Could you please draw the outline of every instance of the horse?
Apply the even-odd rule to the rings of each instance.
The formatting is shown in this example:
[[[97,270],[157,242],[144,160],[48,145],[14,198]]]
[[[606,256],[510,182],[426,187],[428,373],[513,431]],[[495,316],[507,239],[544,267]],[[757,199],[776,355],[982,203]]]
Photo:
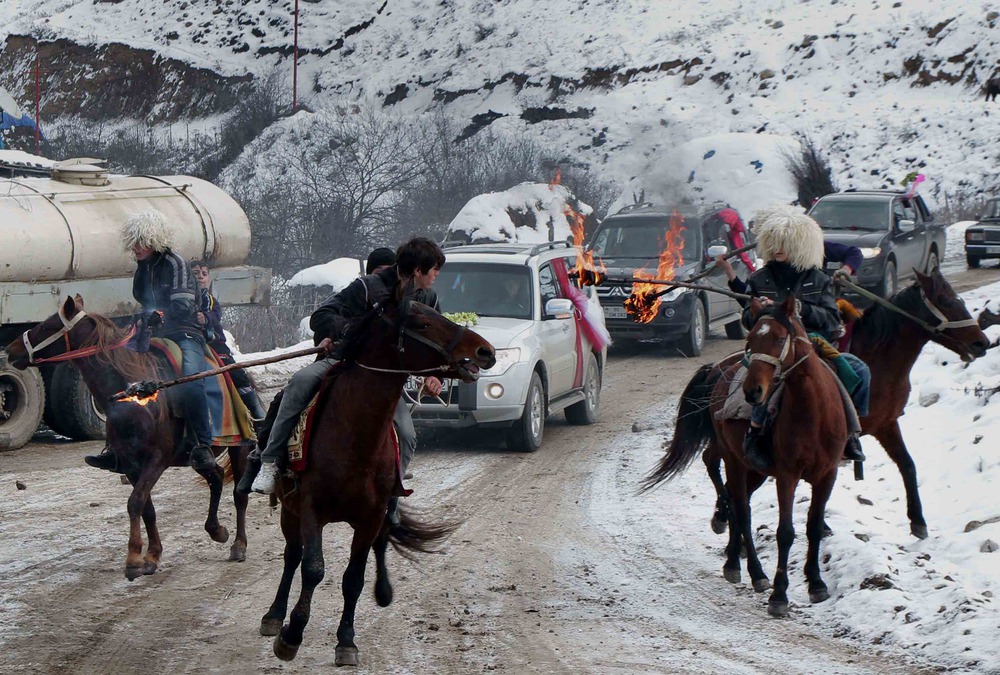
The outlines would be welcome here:
[[[750,503],[751,486],[756,487],[769,475],[775,478],[779,507],[779,524],[777,529],[778,561],[768,605],[769,614],[779,617],[788,615],[787,572],[789,552],[795,536],[792,519],[796,487],[802,479],[813,485],[806,529],[808,548],[805,570],[811,603],[823,602],[830,597],[820,572],[819,553],[825,507],[836,480],[838,467],[848,435],[847,418],[836,377],[818,355],[797,314],[795,297],[790,294],[786,301],[765,310],[756,298],[750,304],[756,322],[747,339],[748,370],[742,388],[746,401],[754,405],[766,404],[781,383],[785,389],[771,429],[774,463],[765,476],[747,464],[741,445],[749,424],[747,420],[724,419],[719,414],[728,396],[731,378],[740,364],[732,363],[724,371],[729,377],[717,378],[712,386],[709,404],[678,420],[678,429],[658,467],[647,478],[643,485],[647,489],[680,473],[706,446],[721,454],[725,464],[728,496],[734,512],[723,572],[727,581],[739,583],[741,544],[746,543],[747,569],[756,593],[771,587],[761,566],[752,538]],[[694,386],[705,387],[702,380]]]
[[[130,383],[164,378],[159,359],[150,353],[138,353],[124,347],[130,336],[106,317],[85,311],[83,299],[78,295],[66,299],[59,311],[29,330],[6,347],[10,364],[20,369],[54,360],[70,360],[79,370],[85,383],[106,414],[107,448],[117,458],[118,468],[132,484],[132,490],[126,506],[131,525],[124,575],[131,581],[141,576],[154,574],[159,566],[162,549],[151,492],[161,475],[171,466],[188,466],[188,457],[184,447],[184,418],[171,414],[169,403],[171,392],[166,391],[147,403],[111,400],[112,395],[125,389]],[[209,511],[204,527],[212,540],[222,544],[229,540],[229,530],[218,521],[218,510],[224,482],[232,477],[219,464],[194,469],[207,481],[210,491]],[[246,559],[247,539],[245,518],[248,497],[234,492],[237,520],[237,533],[230,550],[229,561],[242,561]],[[217,456],[226,451],[233,473],[240,476],[253,443],[249,440],[234,447],[213,446],[213,451]],[[144,523],[148,542],[144,555],[140,519]]]
[[[495,365],[495,352],[490,344],[472,330],[460,327],[425,305],[392,297],[357,322],[342,342],[341,361],[325,380],[315,401],[306,441],[305,468],[293,477],[281,477],[274,492],[281,503],[280,526],[285,539],[283,572],[274,601],[261,621],[260,634],[274,637],[273,652],[281,660],[292,660],[300,647],[309,618],[313,591],[326,574],[321,540],[325,524],[344,521],[354,528],[349,560],[342,581],[343,609],[337,632],[336,665],[358,665],[354,623],[356,605],[362,591],[369,552],[374,549],[376,564],[375,598],[379,606],[388,606],[394,597],[386,566],[386,550],[389,543],[406,558],[414,552],[432,552],[458,525],[422,523],[401,506],[398,525],[387,518],[387,506],[399,482],[397,456],[391,435],[393,414],[409,374],[436,374],[469,382],[476,380],[480,370]],[[301,569],[301,594],[284,627],[291,582],[297,568]]]
[[[903,413],[911,390],[910,371],[925,345],[933,341],[952,351],[964,361],[969,362],[985,354],[990,342],[940,271],[936,267],[929,276],[916,272],[916,280],[891,298],[891,307],[875,303],[854,323],[850,351],[868,364],[871,372],[871,394],[869,414],[861,419],[862,433],[874,436],[897,466],[904,484],[911,534],[921,540],[929,536],[919,494],[916,467],[903,439],[898,420]],[[702,457],[717,493],[716,507],[712,519],[712,530],[719,534],[725,531],[730,513],[720,469],[721,455],[710,450]],[[687,405],[697,408],[704,404],[705,387],[695,387]],[[695,376],[710,382],[721,375],[721,370],[708,365],[705,372]],[[683,395],[680,413],[684,413],[685,399]],[[729,359],[718,364],[723,368]]]

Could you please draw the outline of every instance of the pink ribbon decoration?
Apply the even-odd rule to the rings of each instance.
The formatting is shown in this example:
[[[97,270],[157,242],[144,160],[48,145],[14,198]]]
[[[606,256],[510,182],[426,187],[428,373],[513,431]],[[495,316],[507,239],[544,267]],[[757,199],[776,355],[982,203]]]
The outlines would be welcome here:
[[[570,281],[566,267],[563,261],[554,261],[553,267],[561,290],[564,296],[571,300],[576,310],[574,314],[575,322],[579,330],[583,332],[591,346],[598,351],[602,350],[611,343],[611,337],[600,317],[598,310],[590,301],[587,295]],[[578,370],[582,370],[584,361],[581,357],[578,361]],[[582,357],[582,347],[579,343],[578,336],[578,355]]]
[[[905,199],[912,199],[916,194],[918,185],[925,180],[925,176],[922,174],[918,174],[909,185],[905,194]]]

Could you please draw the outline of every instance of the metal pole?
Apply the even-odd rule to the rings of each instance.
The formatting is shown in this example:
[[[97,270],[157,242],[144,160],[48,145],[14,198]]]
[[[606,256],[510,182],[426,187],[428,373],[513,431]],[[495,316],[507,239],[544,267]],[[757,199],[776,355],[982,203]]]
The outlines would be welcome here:
[[[294,7],[294,31],[293,54],[293,92],[292,113],[296,112],[297,108],[297,72],[298,50],[298,30],[299,8],[299,0],[295,0]]]
[[[38,43],[36,42],[35,77],[35,154],[40,155],[40,68],[38,48]]]

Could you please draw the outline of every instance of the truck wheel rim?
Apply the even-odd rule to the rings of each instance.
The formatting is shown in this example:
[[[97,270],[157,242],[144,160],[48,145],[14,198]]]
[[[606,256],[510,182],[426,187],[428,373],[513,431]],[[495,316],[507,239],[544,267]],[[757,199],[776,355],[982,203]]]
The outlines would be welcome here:
[[[542,406],[540,392],[538,387],[532,387],[530,406],[530,420],[532,437],[536,440],[539,438],[542,424]]]
[[[703,310],[699,308],[696,312],[694,343],[698,348],[703,344],[705,337],[705,328],[704,330],[705,319]]]
[[[16,378],[9,375],[0,375],[0,426],[12,421],[18,417],[19,405],[25,394],[23,384]]]
[[[599,392],[597,380],[597,368],[592,364],[588,370],[588,378],[585,393],[587,401],[588,409],[592,411],[596,409],[598,400]]]

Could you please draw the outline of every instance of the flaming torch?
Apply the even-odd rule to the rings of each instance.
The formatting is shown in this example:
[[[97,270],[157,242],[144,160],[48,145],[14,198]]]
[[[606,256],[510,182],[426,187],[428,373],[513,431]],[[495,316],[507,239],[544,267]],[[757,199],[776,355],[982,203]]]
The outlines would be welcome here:
[[[571,278],[575,277],[578,286],[599,285],[606,273],[606,267],[600,259],[595,260],[592,251],[584,251],[584,240],[585,236],[584,227],[586,216],[573,208],[567,201],[564,209],[564,213],[570,226],[574,246],[577,251],[576,262],[570,274]],[[561,184],[561,170],[557,168],[555,176],[549,186],[550,190]]]
[[[684,217],[675,210],[670,217],[669,226],[664,238],[664,247],[659,257],[656,273],[649,273],[642,269],[636,269],[633,274],[633,278],[656,280],[673,280],[678,267],[683,264],[684,232]],[[637,323],[650,323],[657,314],[662,298],[658,293],[659,285],[640,281],[634,281],[630,298],[624,300],[624,305],[630,317]]]

